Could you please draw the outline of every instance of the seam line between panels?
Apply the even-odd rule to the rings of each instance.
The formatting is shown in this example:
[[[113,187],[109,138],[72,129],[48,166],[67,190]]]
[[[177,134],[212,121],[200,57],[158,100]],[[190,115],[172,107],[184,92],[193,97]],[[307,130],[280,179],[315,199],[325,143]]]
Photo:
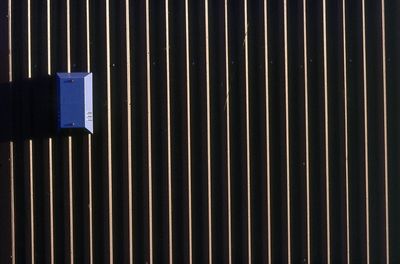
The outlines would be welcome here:
[[[346,26],[346,0],[342,0],[342,19],[343,25],[342,23],[343,37],[343,59],[344,93],[344,130],[345,136],[344,134],[345,146],[345,179],[346,213],[346,255],[347,263],[350,264],[350,223],[349,212],[350,214],[349,207],[349,153],[348,130],[348,96],[347,73],[347,49]]]
[[[285,80],[285,128],[286,150],[286,196],[287,202],[286,200],[287,210],[287,259],[288,263],[291,263],[291,213],[290,177],[290,138],[289,115],[289,87],[288,64],[288,37],[287,6],[287,0],[284,0],[284,60],[285,60],[284,64],[285,70],[284,68]]]
[[[308,94],[309,96],[308,87],[308,63],[307,59],[308,55],[307,48],[307,0],[303,0],[303,48],[304,56],[303,60],[304,66],[304,89],[305,123],[305,138],[306,170],[306,233],[307,233],[306,237],[307,263],[310,264],[311,262],[311,237],[310,214],[311,209],[310,206],[310,161],[309,138],[309,107]]]
[[[232,262],[232,220],[231,197],[231,148],[230,143],[231,145],[230,126],[230,83],[229,60],[229,31],[228,4],[228,0],[224,0],[224,12],[225,34],[225,62],[226,84],[226,103],[225,107],[226,113],[226,136],[227,152],[226,156],[227,160],[227,189],[228,223],[228,263],[231,264]]]
[[[324,131],[325,143],[325,175],[326,209],[326,230],[327,264],[331,263],[331,245],[330,236],[331,238],[330,229],[330,190],[329,186],[330,182],[330,177],[329,154],[329,114],[328,75],[328,69],[327,46],[327,27],[326,0],[323,0],[323,45],[324,83],[324,125],[325,133]]]
[[[389,178],[388,169],[388,144],[387,140],[388,134],[387,129],[388,125],[387,114],[387,88],[386,57],[386,38],[385,15],[385,1],[381,0],[381,13],[382,47],[382,61],[383,95],[383,111],[384,133],[384,184],[385,206],[385,245],[386,263],[390,263],[390,250],[389,246],[390,244],[389,237],[389,212],[388,176]]]
[[[188,221],[189,231],[188,229],[189,235],[189,263],[192,264],[193,260],[193,255],[192,257],[193,252],[192,229],[192,162],[191,139],[191,109],[190,98],[191,94],[190,73],[190,60],[189,23],[189,0],[185,0],[185,38],[186,44],[185,42],[186,48],[186,94],[187,106],[186,104],[187,112],[187,137],[188,137],[187,141],[188,171],[187,179],[188,181]]]
[[[211,165],[212,167],[211,160],[211,126],[210,121],[211,123],[210,94],[210,70],[209,66],[210,62],[209,53],[209,23],[208,0],[205,0],[205,28],[206,62],[206,88],[207,114],[206,118],[207,122],[207,183],[208,205],[208,254],[210,264],[213,262],[212,259],[213,250],[212,247],[212,192],[212,180],[211,182],[212,177],[211,172],[212,174]]]
[[[11,215],[11,263],[14,264],[16,263],[16,248],[15,225],[15,195],[14,172],[14,142],[10,141],[9,145],[9,149],[10,181],[10,187],[11,205],[10,203]],[[12,59],[13,61],[12,34],[12,21],[13,17],[12,12],[12,0],[8,0],[8,11],[7,9],[8,15],[8,68],[9,74],[8,78],[10,83],[12,82],[13,78],[13,72],[12,68],[13,66]]]
[[[366,38],[365,5],[365,0],[362,0],[362,42],[363,64],[363,90],[364,124],[364,144],[365,150],[364,148],[365,168],[365,206],[366,236],[366,253],[367,263],[370,264],[370,241],[369,220],[369,157],[368,150],[369,152],[368,141],[368,112],[367,105],[368,101],[367,90],[368,92],[367,85],[367,67]]]
[[[150,62],[150,25],[149,18],[150,20],[149,13],[149,0],[146,0],[145,5],[146,3],[146,65],[147,71],[146,75],[147,81],[146,86],[147,84],[147,140],[148,162],[148,198],[149,230],[149,260],[150,264],[153,264],[153,227],[152,196],[152,136],[151,113],[151,74],[150,69],[151,71]]]
[[[167,81],[166,85],[167,103],[167,147],[168,179],[167,178],[168,184],[168,241],[169,259],[169,263],[173,263],[173,239],[172,234],[173,222],[172,224],[173,219],[172,203],[172,162],[171,151],[172,153],[171,146],[171,101],[170,70],[170,50],[169,27],[169,1],[165,0],[165,8],[166,38],[166,71]]]

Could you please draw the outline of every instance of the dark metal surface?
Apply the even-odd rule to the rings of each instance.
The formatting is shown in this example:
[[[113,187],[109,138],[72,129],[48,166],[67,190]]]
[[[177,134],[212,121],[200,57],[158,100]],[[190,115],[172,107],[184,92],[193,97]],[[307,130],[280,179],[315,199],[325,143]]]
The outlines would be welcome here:
[[[9,0],[0,2],[0,92],[1,130],[7,130],[0,144],[0,263],[7,263],[278,263],[396,263],[400,261],[399,195],[400,153],[400,78],[398,72],[400,65],[400,2],[395,0],[303,0],[256,0],[163,0],[118,1],[106,0]],[[36,103],[51,97],[40,83],[30,89],[19,89],[22,83],[32,83],[60,72],[93,71],[94,135],[62,135],[34,133],[40,122],[52,123],[51,112],[38,117],[38,112],[50,109]]]

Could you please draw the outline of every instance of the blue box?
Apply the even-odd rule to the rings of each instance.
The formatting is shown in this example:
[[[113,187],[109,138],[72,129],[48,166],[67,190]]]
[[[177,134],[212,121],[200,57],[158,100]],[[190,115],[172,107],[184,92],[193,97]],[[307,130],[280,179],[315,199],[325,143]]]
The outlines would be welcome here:
[[[76,72],[72,73],[57,73],[58,108],[58,123],[59,129],[80,129],[85,130],[90,133],[93,133],[93,115],[92,92],[92,73]]]

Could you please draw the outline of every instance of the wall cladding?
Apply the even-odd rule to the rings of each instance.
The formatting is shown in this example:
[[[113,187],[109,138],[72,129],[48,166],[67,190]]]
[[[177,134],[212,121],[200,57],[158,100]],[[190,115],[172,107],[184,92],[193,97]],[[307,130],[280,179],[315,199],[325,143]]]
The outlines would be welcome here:
[[[12,91],[0,106],[2,116],[12,116],[9,126],[2,124],[2,128],[10,128],[12,138],[0,142],[0,197],[2,233],[0,251],[1,263],[204,263],[208,262],[329,263],[379,263],[400,261],[400,215],[397,209],[400,185],[400,121],[400,75],[396,73],[400,66],[400,2],[395,0],[305,0],[301,1],[277,0],[252,1],[246,0],[145,0],[137,1],[85,0],[9,0],[0,2],[0,88]],[[17,99],[16,83],[29,79],[47,78],[61,71],[91,71],[94,75],[94,135],[18,136],[39,125],[31,119],[35,112],[30,102],[41,95],[32,88],[29,94]]]

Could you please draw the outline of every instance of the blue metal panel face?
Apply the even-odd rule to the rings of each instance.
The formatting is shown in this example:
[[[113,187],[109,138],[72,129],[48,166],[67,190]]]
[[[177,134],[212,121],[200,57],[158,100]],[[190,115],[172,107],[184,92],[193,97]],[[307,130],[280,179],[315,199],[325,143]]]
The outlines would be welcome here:
[[[92,73],[58,73],[57,78],[59,110],[59,129],[85,129],[92,134],[93,130],[92,100]],[[89,114],[90,112],[90,119],[88,118]]]

